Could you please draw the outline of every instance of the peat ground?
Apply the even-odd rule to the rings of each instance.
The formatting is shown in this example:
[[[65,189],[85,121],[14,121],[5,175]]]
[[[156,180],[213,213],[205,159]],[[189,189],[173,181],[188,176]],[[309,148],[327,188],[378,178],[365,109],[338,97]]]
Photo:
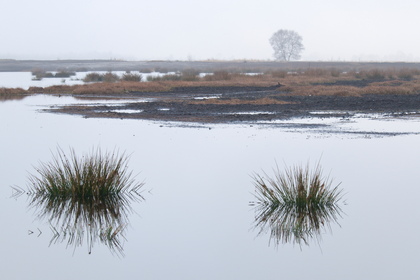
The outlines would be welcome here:
[[[356,113],[374,113],[389,114],[393,116],[420,116],[420,63],[319,62],[225,61],[135,61],[93,60],[77,61],[71,60],[49,61],[34,61],[0,60],[0,71],[31,71],[38,68],[47,71],[55,71],[62,69],[69,71],[110,71],[121,70],[148,73],[152,71],[164,73],[171,71],[177,72],[177,80],[159,80],[143,82],[90,83],[74,86],[62,85],[45,88],[13,89],[0,88],[0,100],[20,99],[29,94],[43,94],[70,95],[76,98],[119,99],[117,104],[111,100],[107,103],[69,105],[52,107],[45,110],[52,112],[81,115],[86,117],[144,119],[151,120],[210,123],[254,123],[260,121],[282,120],[297,117],[311,117],[315,111],[317,117],[350,117]],[[214,73],[209,76],[199,78],[198,73]],[[174,78],[174,74],[167,77]],[[121,100],[128,101],[121,104]]]
[[[282,120],[297,117],[311,117],[315,111],[317,117],[350,117],[356,113],[375,113],[388,114],[396,117],[408,115],[413,116],[420,116],[420,94],[365,94],[357,96],[323,95],[298,95],[282,90],[282,85],[272,86],[232,86],[210,87],[205,86],[185,87],[180,87],[170,91],[162,92],[133,92],[122,95],[115,96],[116,99],[128,98],[126,103],[117,104],[77,105],[69,105],[50,108],[45,110],[52,112],[82,115],[83,117],[108,118],[139,119],[207,123],[251,123],[262,121]],[[90,98],[86,96],[82,98]]]

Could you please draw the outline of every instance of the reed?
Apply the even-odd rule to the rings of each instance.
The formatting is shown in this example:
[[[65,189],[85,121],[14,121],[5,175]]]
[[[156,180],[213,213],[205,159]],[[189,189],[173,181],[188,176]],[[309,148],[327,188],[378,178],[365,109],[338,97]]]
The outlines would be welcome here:
[[[330,224],[337,221],[341,215],[342,211],[338,203],[342,198],[342,190],[339,189],[339,185],[333,186],[332,181],[322,175],[322,170],[319,163],[311,173],[309,165],[305,167],[297,166],[288,169],[284,172],[280,172],[277,166],[274,178],[268,177],[264,172],[264,175],[255,175],[253,179],[256,189],[257,209],[257,213],[255,221],[255,227],[260,229],[260,233],[266,232],[267,230],[271,232],[270,240],[274,240],[277,246],[280,242],[285,243],[309,244],[309,239],[314,237],[319,239],[323,228],[327,227],[331,229]]]

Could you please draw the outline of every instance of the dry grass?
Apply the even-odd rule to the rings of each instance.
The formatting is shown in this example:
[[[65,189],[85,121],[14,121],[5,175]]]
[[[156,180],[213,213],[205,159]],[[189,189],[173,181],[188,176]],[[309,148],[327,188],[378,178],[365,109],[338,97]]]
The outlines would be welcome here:
[[[291,92],[295,95],[301,95],[305,96],[309,95],[313,96],[317,95],[338,96],[359,96],[367,94],[416,94],[420,93],[420,80],[405,81],[399,80],[387,80],[389,81],[373,82],[363,87],[347,85],[322,84],[322,82],[316,82],[321,84],[308,84],[307,82],[300,84],[295,82],[288,86]]]
[[[200,86],[205,87],[236,86],[240,87],[247,86],[271,86],[281,84],[278,90],[295,95],[326,95],[349,96],[359,96],[365,94],[415,94],[420,93],[420,72],[415,69],[375,69],[359,71],[342,72],[338,69],[318,69],[314,68],[295,72],[271,71],[265,74],[255,75],[238,74],[225,71],[217,71],[213,74],[200,78],[192,72],[188,79],[183,79],[173,80],[158,80],[146,82],[122,81],[111,83],[93,83],[73,86],[65,85],[53,86],[45,88],[30,88],[26,93],[46,93],[84,95],[111,95],[126,94],[134,92],[162,92],[181,87],[195,87]]]
[[[232,75],[227,71],[216,71],[211,75],[206,75],[204,78],[205,81],[209,81],[226,80],[230,80],[232,79]]]
[[[315,86],[306,85],[302,86],[296,86],[292,88],[292,91],[294,95],[311,96],[323,95],[334,96],[360,96],[361,93],[359,88],[355,87],[343,86],[329,86],[319,85]]]
[[[22,99],[25,97],[26,91],[20,88],[0,88],[0,101],[11,100],[17,100]]]
[[[296,95],[324,95],[347,96],[358,96],[366,94],[416,94],[420,93],[420,76],[417,70],[404,69],[400,70],[374,70],[359,72],[341,73],[338,78],[331,74],[320,75],[318,72],[308,74],[296,75],[290,75],[279,82],[286,86],[278,89],[282,91],[286,89]]]
[[[59,94],[74,94],[78,95],[91,94],[125,94],[131,92],[160,92],[169,90],[171,88],[167,83],[159,82],[143,83],[139,82],[121,81],[123,82],[109,83],[95,83],[80,85],[76,85],[70,86],[66,85],[52,86],[44,88],[37,87],[28,89],[28,93],[36,93]]]
[[[170,89],[170,87],[161,82],[146,83],[132,82],[118,82],[116,83],[100,83],[88,84],[74,87],[72,93],[75,94],[121,94],[133,92],[160,92],[165,91]]]

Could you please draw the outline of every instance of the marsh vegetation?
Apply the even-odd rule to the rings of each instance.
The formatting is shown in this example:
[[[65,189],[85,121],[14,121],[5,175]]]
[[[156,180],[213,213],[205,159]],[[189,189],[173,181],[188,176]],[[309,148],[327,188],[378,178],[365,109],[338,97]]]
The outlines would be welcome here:
[[[121,94],[147,92],[165,92],[190,87],[237,87],[268,86],[279,85],[278,92],[284,94],[310,96],[318,95],[335,96],[359,96],[369,94],[420,94],[420,70],[414,69],[373,69],[344,71],[338,68],[309,68],[307,69],[294,69],[290,71],[279,69],[272,69],[262,72],[257,72],[251,75],[245,71],[241,73],[219,70],[202,75],[200,71],[195,69],[189,69],[157,76],[148,76],[144,83],[142,75],[128,72],[121,77],[111,72],[103,73],[88,73],[84,79],[87,84],[69,86],[65,85],[29,89],[27,93],[36,93],[85,94]]]
[[[114,83],[119,81],[124,82],[122,81],[129,82],[141,82],[142,80],[142,74],[132,73],[128,71],[125,73],[120,77],[120,76],[116,74],[111,72],[103,73],[91,72],[93,73],[88,73],[83,80],[86,83],[97,83],[99,82]]]
[[[68,78],[76,75],[76,72],[72,71],[62,70],[57,71],[56,73],[50,72],[48,72],[42,69],[33,69],[32,72],[33,80],[41,80],[44,78]]]
[[[256,214],[254,227],[259,230],[259,234],[270,231],[270,241],[277,245],[281,243],[292,243],[301,246],[304,244],[309,245],[311,239],[315,239],[319,241],[323,232],[327,229],[331,230],[331,223],[337,223],[343,212],[339,203],[343,199],[343,194],[338,185],[333,185],[332,181],[322,174],[322,170],[319,164],[311,171],[309,165],[304,167],[298,166],[292,167],[281,173],[277,166],[274,177],[269,177],[265,172],[262,176],[258,174],[254,175],[253,180],[256,190],[256,201],[255,206]]]
[[[26,91],[20,88],[0,88],[0,101],[13,100],[19,100],[24,98],[28,95],[26,95]]]
[[[114,152],[102,153],[100,148],[80,157],[71,149],[69,155],[65,154],[59,147],[51,162],[41,164],[36,169],[36,174],[29,175],[29,183],[28,192],[30,199],[30,208],[34,209],[38,218],[49,222],[53,235],[50,243],[66,242],[68,246],[79,247],[86,241],[89,253],[91,253],[94,243],[98,241],[107,246],[114,253],[123,255],[123,246],[124,234],[128,221],[128,215],[132,210],[130,203],[144,200],[139,191],[144,184],[135,182],[131,172],[127,170],[127,156]]]
[[[56,279],[64,270],[70,279],[96,278],[111,279],[140,274],[147,278],[160,279],[181,278],[200,278],[205,270],[209,279],[245,279],[254,278],[275,279],[281,275],[286,279],[311,279],[315,275],[326,280],[346,278],[358,279],[387,278],[416,279],[420,246],[416,239],[419,233],[417,201],[420,191],[413,183],[419,180],[419,120],[407,117],[393,119],[383,118],[366,119],[357,117],[334,124],[328,129],[315,130],[309,127],[296,128],[253,125],[173,124],[161,121],[143,121],[84,118],[60,114],[42,113],[40,109],[63,104],[89,104],[100,102],[111,106],[131,101],[121,100],[80,100],[70,96],[34,95],[21,100],[1,102],[2,126],[7,136],[3,137],[2,152],[2,201],[0,205],[3,225],[2,236],[3,277],[7,279]],[[130,200],[124,220],[112,229],[103,224],[93,232],[91,255],[87,246],[87,230],[91,229],[80,214],[78,224],[86,224],[81,246],[75,246],[79,239],[68,245],[71,230],[63,223],[48,222],[54,207],[47,213],[45,205],[28,209],[28,205],[32,200],[26,193],[17,200],[8,198],[12,194],[11,185],[17,185],[28,189],[27,171],[39,175],[32,166],[40,167],[39,161],[53,162],[49,150],[59,144],[69,156],[67,147],[73,147],[78,159],[96,143],[100,144],[103,151],[111,151],[117,142],[119,151],[135,152],[130,157],[129,165],[134,174],[140,171],[139,180],[147,179],[147,184],[140,189],[145,201],[135,202]],[[302,248],[296,243],[283,244],[281,239],[276,249],[276,238],[269,242],[270,225],[258,236],[261,227],[254,229],[257,207],[249,207],[247,201],[255,200],[253,181],[245,174],[256,170],[265,179],[275,174],[273,157],[279,159],[279,169],[284,172],[284,166],[317,158],[321,153],[325,173],[338,182],[346,195],[338,202],[345,214],[330,223],[332,234],[324,226],[319,246],[310,236],[306,237],[309,247],[301,240]],[[117,259],[121,255],[117,249],[112,256],[105,238],[112,240],[114,234],[124,249],[124,259]],[[72,210],[94,213],[94,209],[67,200]],[[369,133],[377,131],[405,134],[378,136]],[[213,93],[198,92],[197,97],[213,97]],[[62,217],[70,212],[69,208],[63,208]],[[35,217],[46,211],[41,221]],[[159,108],[168,108],[166,104],[160,104]],[[362,269],[349,269],[349,262],[353,267]],[[295,122],[307,122],[305,118]],[[267,177],[260,169],[267,171]],[[37,227],[43,232],[40,236]]]

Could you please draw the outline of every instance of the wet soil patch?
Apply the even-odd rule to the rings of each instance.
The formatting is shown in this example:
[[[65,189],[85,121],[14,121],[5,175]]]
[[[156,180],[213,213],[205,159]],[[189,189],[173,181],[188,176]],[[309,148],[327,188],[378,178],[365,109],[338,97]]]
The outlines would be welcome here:
[[[357,96],[303,96],[281,91],[281,84],[269,87],[192,87],[178,88],[170,92],[150,93],[131,93],[124,97],[136,98],[140,101],[131,101],[123,104],[73,105],[61,106],[47,109],[47,111],[82,115],[86,117],[137,119],[209,123],[236,123],[240,122],[249,123],[260,121],[282,120],[297,117],[314,117],[313,112],[328,111],[324,115],[318,112],[317,117],[349,117],[358,112],[371,113],[384,113],[396,115],[403,115],[414,112],[420,112],[420,94],[401,95],[381,94]],[[153,98],[145,102],[144,98]]]

